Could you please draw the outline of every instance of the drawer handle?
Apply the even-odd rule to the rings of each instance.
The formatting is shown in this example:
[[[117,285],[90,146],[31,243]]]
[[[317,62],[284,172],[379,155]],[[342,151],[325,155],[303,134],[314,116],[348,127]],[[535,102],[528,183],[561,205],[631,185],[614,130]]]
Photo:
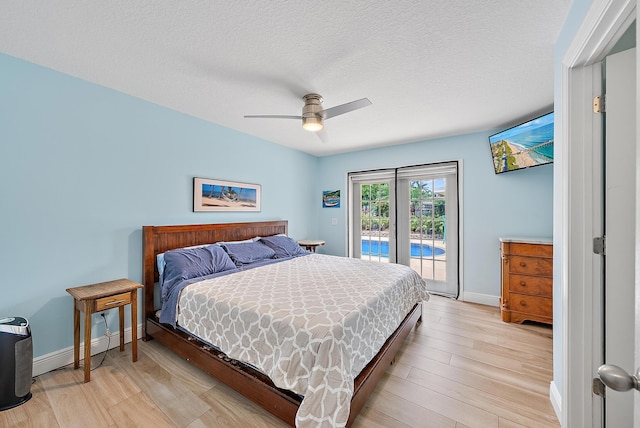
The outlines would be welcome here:
[[[120,300],[108,302],[105,303],[105,306],[118,304],[127,301],[124,299],[122,299]]]
[[[526,307],[526,301],[522,300],[521,300],[520,304],[522,305],[520,306]]]
[[[527,283],[526,285],[526,282],[522,281],[520,282],[520,286],[525,287],[526,287]]]
[[[520,266],[522,267],[526,267],[526,263],[524,262],[520,262]]]

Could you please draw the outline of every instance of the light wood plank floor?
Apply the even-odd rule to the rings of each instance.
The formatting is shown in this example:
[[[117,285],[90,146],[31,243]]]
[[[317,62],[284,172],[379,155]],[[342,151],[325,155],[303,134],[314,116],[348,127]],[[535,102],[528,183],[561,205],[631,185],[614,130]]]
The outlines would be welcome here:
[[[502,323],[498,308],[459,302],[434,296],[424,307],[423,323],[411,333],[398,356],[356,420],[357,428],[382,427],[559,427],[549,399],[549,383],[552,378],[552,333],[550,327],[535,325],[519,325]],[[122,354],[115,348],[109,351],[103,365],[93,371],[91,383],[83,384],[83,370],[73,370],[71,366],[38,376],[32,388],[33,398],[23,405],[0,413],[0,426],[5,427],[240,427],[285,427],[283,423],[154,341],[139,341],[139,362],[131,363],[129,344]],[[91,358],[95,366],[101,361],[102,354]]]

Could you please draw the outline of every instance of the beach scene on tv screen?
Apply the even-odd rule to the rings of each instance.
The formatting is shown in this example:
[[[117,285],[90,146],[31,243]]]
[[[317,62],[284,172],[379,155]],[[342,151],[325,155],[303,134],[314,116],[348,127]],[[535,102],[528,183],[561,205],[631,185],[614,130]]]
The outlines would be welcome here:
[[[510,171],[553,162],[554,124],[554,112],[548,114],[504,131],[494,135],[489,138],[496,173]]]

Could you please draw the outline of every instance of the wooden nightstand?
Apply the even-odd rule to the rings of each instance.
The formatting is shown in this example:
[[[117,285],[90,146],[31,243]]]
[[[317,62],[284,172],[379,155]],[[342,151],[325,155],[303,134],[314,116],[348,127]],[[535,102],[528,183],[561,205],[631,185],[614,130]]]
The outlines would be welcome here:
[[[85,329],[84,334],[84,381],[89,383],[91,367],[91,340],[92,314],[114,308],[119,307],[120,351],[124,351],[124,308],[127,304],[131,304],[132,357],[133,362],[137,361],[137,289],[144,287],[140,284],[126,279],[118,279],[118,280],[65,289],[74,299],[74,369],[79,368],[80,328],[80,312],[84,312]]]
[[[324,246],[325,245],[325,241],[321,240],[301,240],[297,242],[300,246],[304,247],[307,251],[316,252],[316,248],[320,246]]]

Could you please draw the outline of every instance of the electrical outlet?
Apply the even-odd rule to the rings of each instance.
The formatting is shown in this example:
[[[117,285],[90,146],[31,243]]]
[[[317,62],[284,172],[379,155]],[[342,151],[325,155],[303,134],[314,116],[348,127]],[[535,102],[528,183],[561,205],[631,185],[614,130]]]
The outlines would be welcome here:
[[[109,338],[110,337],[113,335],[110,331],[107,325],[105,313],[104,315],[104,312],[100,314],[104,322],[106,330],[105,331],[104,336]]]
[[[338,219],[336,218],[332,218],[331,220],[331,224],[333,225],[337,225],[338,223]]]

